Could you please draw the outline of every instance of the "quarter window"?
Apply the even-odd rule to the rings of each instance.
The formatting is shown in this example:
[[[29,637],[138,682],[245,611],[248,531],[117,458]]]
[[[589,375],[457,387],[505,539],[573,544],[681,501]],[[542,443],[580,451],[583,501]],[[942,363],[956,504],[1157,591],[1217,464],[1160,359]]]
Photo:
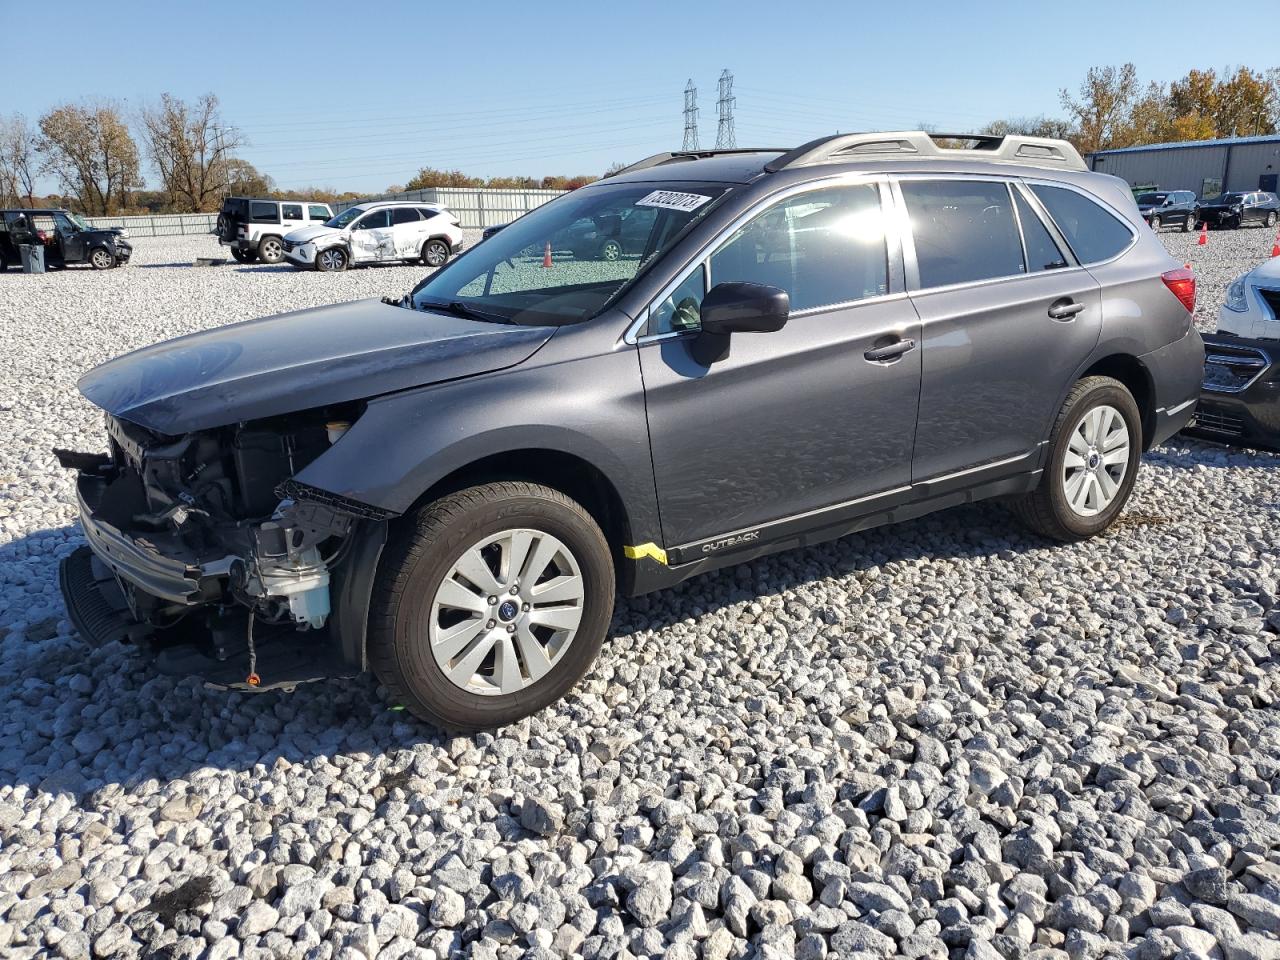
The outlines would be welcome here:
[[[290,220],[300,220],[304,219],[302,211],[302,206],[299,204],[285,204],[281,207],[283,219]]]
[[[332,215],[327,207],[322,205],[309,205],[309,218],[314,221],[324,221],[329,219]]]
[[[275,223],[279,221],[278,208],[275,203],[254,201],[250,205],[250,218],[253,222],[266,223]]]
[[[404,207],[406,208],[395,208],[392,212],[392,224],[395,225],[420,222],[418,214],[414,208]]]
[[[784,200],[747,223],[710,257],[711,285],[735,280],[776,286],[788,292],[793,312],[844,303],[888,293],[887,257],[878,186],[856,185],[810,191]]]
[[[1024,273],[1023,253],[1007,184],[997,181],[903,181],[901,187],[911,222],[921,289],[1014,276]]]
[[[1015,190],[1015,203],[1023,235],[1028,271],[1032,273],[1041,271],[1064,268],[1068,265],[1056,243],[1042,221],[1020,194]]]
[[[1071,189],[1034,183],[1030,188],[1042,202],[1079,261],[1086,264],[1094,263],[1112,258],[1127,248],[1133,240],[1132,231],[1116,217],[1091,200]]]

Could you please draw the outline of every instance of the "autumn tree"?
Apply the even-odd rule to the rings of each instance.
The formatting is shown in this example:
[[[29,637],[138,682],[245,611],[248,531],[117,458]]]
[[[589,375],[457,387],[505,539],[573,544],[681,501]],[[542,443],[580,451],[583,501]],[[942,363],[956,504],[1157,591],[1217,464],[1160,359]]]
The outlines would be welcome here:
[[[469,176],[458,170],[447,171],[429,167],[422,167],[405,185],[405,191],[412,191],[435,187],[481,187],[485,185],[482,178]]]
[[[1065,89],[1060,91],[1061,102],[1074,121],[1076,145],[1083,152],[1093,152],[1097,150],[1126,145],[1130,109],[1137,94],[1138,84],[1135,67],[1131,62],[1118,67],[1110,66],[1090,68],[1080,86],[1077,97]]]
[[[1274,73],[1270,75],[1240,67],[1234,74],[1221,80],[1217,85],[1214,121],[1216,134],[1223,137],[1264,135],[1276,132],[1277,112],[1280,108],[1280,95]]]
[[[164,92],[159,103],[141,111],[142,134],[148,153],[173,206],[182,212],[196,212],[214,209],[228,190],[229,158],[244,142],[238,131],[221,120],[217,95],[209,93],[189,103]]]
[[[128,129],[118,105],[109,101],[95,103],[65,104],[46,113],[39,121],[40,134],[35,142],[44,159],[41,169],[56,176],[65,192],[75,197],[82,211],[91,214],[110,214],[127,205],[129,191],[141,186],[138,148]]]
[[[225,190],[227,195],[257,197],[270,197],[276,189],[276,185],[270,176],[259,171],[249,162],[240,158],[228,157],[225,162]]]
[[[1073,131],[1069,122],[1059,118],[1053,118],[1041,115],[1033,117],[1017,117],[994,121],[986,125],[981,132],[988,135],[999,136],[1014,134],[1062,139],[1067,139],[1072,135]]]
[[[36,150],[36,135],[21,112],[8,117],[0,117],[0,203],[17,205],[25,201],[28,206],[34,202],[34,186],[39,163]]]

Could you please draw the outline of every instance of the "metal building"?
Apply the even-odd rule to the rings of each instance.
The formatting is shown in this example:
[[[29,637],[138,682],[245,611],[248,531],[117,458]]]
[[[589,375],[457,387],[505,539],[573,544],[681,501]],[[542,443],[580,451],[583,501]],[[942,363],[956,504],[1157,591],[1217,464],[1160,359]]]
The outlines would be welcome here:
[[[1280,134],[1215,140],[1156,144],[1101,151],[1087,156],[1090,169],[1120,177],[1133,187],[1148,186],[1166,190],[1192,190],[1200,197],[1212,197],[1224,191],[1264,190],[1276,193],[1280,172]]]

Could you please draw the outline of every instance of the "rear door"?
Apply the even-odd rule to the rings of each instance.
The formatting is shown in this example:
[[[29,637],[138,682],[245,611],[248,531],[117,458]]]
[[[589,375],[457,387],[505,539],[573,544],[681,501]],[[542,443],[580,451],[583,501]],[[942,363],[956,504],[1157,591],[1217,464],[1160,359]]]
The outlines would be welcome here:
[[[291,231],[307,224],[308,220],[305,213],[305,206],[300,203],[281,203],[282,234],[286,234]]]
[[[664,540],[671,547],[686,547],[691,559],[774,537],[777,532],[759,529],[774,520],[821,526],[821,517],[803,515],[835,506],[857,510],[855,501],[907,487],[919,387],[918,319],[902,287],[900,249],[882,211],[888,185],[865,181],[805,186],[738,221],[651,305],[639,348]],[[791,295],[791,317],[780,332],[733,334],[728,357],[705,366],[690,351],[699,328],[699,307],[708,287],[727,281],[746,281],[780,287]]]
[[[895,189],[911,226],[904,243],[907,284],[922,324],[922,384],[911,476],[926,494],[1034,468],[1064,388],[1097,342],[1101,325],[1100,287],[1042,219],[1038,203],[1015,183],[997,177],[923,176],[898,178]]]
[[[391,229],[395,253],[398,258],[412,259],[420,256],[426,233],[426,224],[416,208],[411,206],[391,208]]]
[[[54,214],[59,243],[64,261],[68,263],[78,263],[84,261],[88,253],[87,246],[83,233],[79,229],[65,214],[60,212]]]

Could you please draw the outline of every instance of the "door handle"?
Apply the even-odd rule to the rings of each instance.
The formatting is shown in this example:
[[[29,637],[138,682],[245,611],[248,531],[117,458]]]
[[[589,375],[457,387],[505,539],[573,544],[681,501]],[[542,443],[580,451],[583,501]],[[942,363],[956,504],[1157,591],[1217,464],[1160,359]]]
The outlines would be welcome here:
[[[1085,309],[1085,304],[1074,301],[1068,297],[1063,297],[1053,302],[1047,310],[1049,317],[1056,320],[1070,320]]]
[[[905,338],[888,345],[871,349],[864,353],[864,357],[867,361],[881,363],[889,362],[899,358],[916,347],[915,339]]]

